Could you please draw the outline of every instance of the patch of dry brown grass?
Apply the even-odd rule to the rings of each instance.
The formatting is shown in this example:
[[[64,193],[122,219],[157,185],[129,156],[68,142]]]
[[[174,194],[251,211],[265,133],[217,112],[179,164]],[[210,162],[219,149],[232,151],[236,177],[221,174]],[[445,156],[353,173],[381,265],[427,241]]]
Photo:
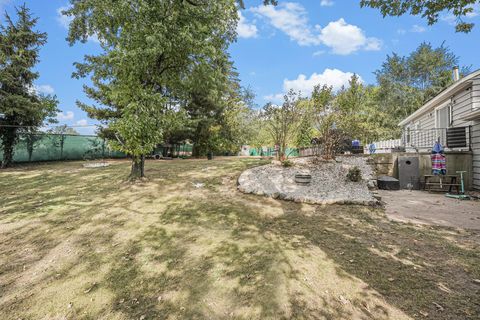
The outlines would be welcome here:
[[[419,318],[442,319],[474,319],[479,312],[478,285],[472,280],[479,277],[478,235],[470,231],[458,232],[452,229],[411,226],[387,221],[381,210],[351,206],[316,206],[284,202],[236,192],[236,177],[247,167],[263,163],[258,159],[218,159],[214,161],[184,160],[147,163],[148,181],[134,184],[125,182],[129,167],[128,162],[117,162],[106,168],[86,169],[76,162],[41,165],[0,172],[0,188],[6,195],[0,199],[0,319],[164,319],[400,319]]]

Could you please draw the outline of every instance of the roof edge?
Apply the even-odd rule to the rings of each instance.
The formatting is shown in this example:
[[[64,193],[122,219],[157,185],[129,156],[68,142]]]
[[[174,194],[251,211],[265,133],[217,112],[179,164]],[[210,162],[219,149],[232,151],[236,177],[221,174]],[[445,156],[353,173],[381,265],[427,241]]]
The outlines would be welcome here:
[[[478,76],[480,76],[480,69],[475,71],[455,82],[448,87],[443,90],[438,94],[434,97],[428,101],[421,107],[399,123],[398,126],[403,126],[418,116],[426,112],[436,105],[436,104],[444,99],[448,95],[453,93],[457,89],[461,88],[465,84],[473,79]]]

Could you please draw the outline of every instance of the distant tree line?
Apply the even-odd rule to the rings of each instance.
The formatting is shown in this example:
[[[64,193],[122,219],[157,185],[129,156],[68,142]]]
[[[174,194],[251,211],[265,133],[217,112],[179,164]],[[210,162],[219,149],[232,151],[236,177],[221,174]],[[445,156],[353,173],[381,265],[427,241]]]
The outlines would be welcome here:
[[[279,157],[284,158],[287,145],[299,147],[311,146],[312,139],[317,137],[327,150],[327,158],[331,158],[337,146],[345,140],[357,139],[365,143],[380,139],[390,139],[399,138],[401,128],[397,124],[453,82],[452,72],[454,67],[458,65],[460,59],[445,45],[435,48],[430,43],[422,43],[416,50],[407,56],[401,56],[395,53],[388,55],[381,68],[375,71],[377,83],[373,85],[364,85],[357,75],[353,75],[348,84],[336,92],[329,86],[316,86],[311,97],[303,97],[291,91],[285,97],[285,102],[279,106],[275,106],[270,103],[265,106],[256,125],[258,129],[257,136],[250,142],[256,146],[276,144],[279,148]],[[469,67],[461,67],[461,75],[469,72]]]
[[[340,131],[344,136],[365,141],[395,137],[399,131],[397,123],[452,82],[451,69],[458,64],[458,58],[446,47],[434,48],[426,42],[405,58],[393,52],[376,72],[377,85],[364,85],[355,74],[347,86],[336,92],[328,86],[318,86],[309,98],[290,91],[281,106],[269,104],[260,110],[255,108],[254,95],[249,89],[242,88],[236,71],[227,50],[237,36],[238,10],[245,4],[240,0],[196,1],[102,0],[72,1],[63,14],[71,18],[67,40],[72,45],[85,42],[93,37],[98,40],[101,50],[99,54],[87,55],[78,63],[73,78],[90,78],[92,85],[84,87],[86,93],[96,104],[88,104],[78,101],[78,106],[104,125],[100,133],[104,137],[108,138],[112,147],[129,155],[132,159],[131,180],[144,176],[145,157],[160,143],[179,144],[189,141],[194,144],[193,156],[201,156],[211,153],[236,153],[242,144],[259,145],[279,145],[281,158],[288,146],[307,146],[314,136],[324,140]],[[13,148],[21,131],[34,132],[46,122],[53,122],[57,111],[57,97],[41,95],[34,90],[34,81],[40,75],[32,70],[37,63],[40,47],[46,43],[46,34],[34,30],[38,19],[32,18],[28,9],[23,6],[16,10],[18,18],[14,22],[7,14],[5,23],[0,30],[0,136],[4,153],[3,166],[11,164],[13,157]],[[389,9],[380,1],[363,1],[362,5]],[[263,4],[277,4],[272,0],[265,0]],[[389,14],[402,14],[402,12],[385,11]]]

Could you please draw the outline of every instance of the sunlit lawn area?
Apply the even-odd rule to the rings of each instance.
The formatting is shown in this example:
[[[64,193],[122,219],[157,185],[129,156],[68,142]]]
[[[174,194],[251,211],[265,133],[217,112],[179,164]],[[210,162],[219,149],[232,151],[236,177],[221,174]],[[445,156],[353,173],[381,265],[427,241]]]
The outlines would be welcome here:
[[[124,181],[129,172],[129,162],[115,162],[107,168],[85,169],[80,162],[56,163],[14,168],[0,172],[0,319],[410,319],[478,319],[480,310],[480,256],[478,232],[408,225],[387,221],[381,208],[350,206],[316,206],[280,201],[239,193],[236,189],[236,178],[246,168],[264,163],[260,159],[226,159],[202,160],[149,161],[146,166],[147,181],[131,184]]]

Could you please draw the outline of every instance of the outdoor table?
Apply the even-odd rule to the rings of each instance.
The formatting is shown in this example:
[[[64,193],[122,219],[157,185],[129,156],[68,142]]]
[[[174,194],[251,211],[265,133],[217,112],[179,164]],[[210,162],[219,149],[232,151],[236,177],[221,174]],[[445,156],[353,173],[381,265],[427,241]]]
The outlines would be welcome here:
[[[443,189],[443,186],[449,186],[449,192],[451,192],[453,187],[456,187],[457,191],[457,193],[460,193],[460,185],[457,181],[457,176],[455,175],[425,175],[424,178],[425,183],[424,187],[424,191],[425,190],[431,191],[431,187],[432,185],[436,185],[440,187],[440,189]],[[431,178],[433,178],[434,177],[439,177],[439,182],[431,182]],[[450,183],[445,183],[441,180],[445,178],[445,181],[449,181],[447,180],[450,179]]]

